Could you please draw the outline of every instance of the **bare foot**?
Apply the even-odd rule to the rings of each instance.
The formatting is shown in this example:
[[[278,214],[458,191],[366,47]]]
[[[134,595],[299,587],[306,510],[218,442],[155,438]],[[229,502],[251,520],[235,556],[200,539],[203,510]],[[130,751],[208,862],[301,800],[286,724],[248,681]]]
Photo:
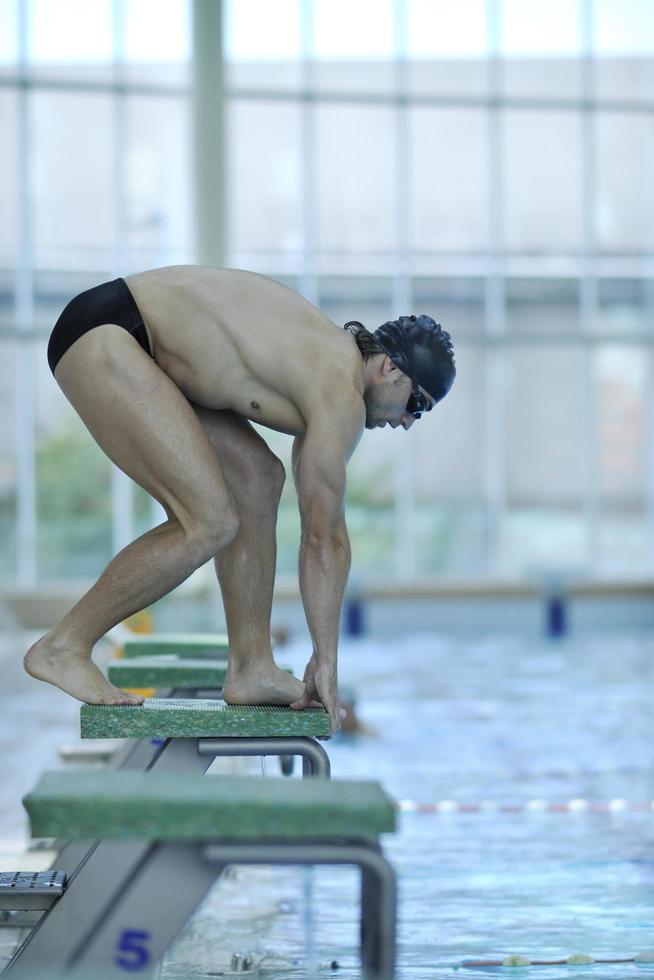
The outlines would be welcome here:
[[[110,684],[101,671],[88,655],[88,651],[73,648],[62,651],[49,643],[46,635],[34,644],[27,653],[23,661],[25,670],[35,678],[53,684],[80,701],[90,704],[119,705],[138,705],[143,703],[144,697],[129,694]]]
[[[304,684],[290,674],[275,667],[257,665],[245,667],[238,670],[229,669],[222,695],[224,700],[229,704],[266,705],[288,705],[304,696]]]

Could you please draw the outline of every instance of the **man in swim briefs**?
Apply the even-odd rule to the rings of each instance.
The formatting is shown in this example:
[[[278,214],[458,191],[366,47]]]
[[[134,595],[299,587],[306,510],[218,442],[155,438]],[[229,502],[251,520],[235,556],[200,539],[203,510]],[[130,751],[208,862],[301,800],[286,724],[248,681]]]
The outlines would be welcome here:
[[[65,617],[28,650],[24,662],[27,672],[90,704],[140,704],[143,699],[113,687],[91,659],[92,647],[109,629],[166,595],[212,557],[222,593],[229,639],[229,665],[223,696],[228,703],[283,704],[299,709],[319,702],[329,711],[333,730],[341,725],[337,693],[337,648],[339,621],[350,564],[350,546],[344,518],[346,466],[364,430],[388,425],[407,429],[448,393],[456,374],[449,335],[428,316],[404,316],[384,324],[372,334],[354,320],[341,329],[303,297],[273,279],[246,271],[186,265],[160,268],[108,282],[77,295],[64,309],[49,340],[48,361],[58,384],[105,454],[164,507],[168,519],[124,548]],[[292,467],[301,517],[299,584],[313,647],[302,681],[277,669],[271,650],[270,623],[276,556],[276,522],[285,469],[250,422],[293,435]]]

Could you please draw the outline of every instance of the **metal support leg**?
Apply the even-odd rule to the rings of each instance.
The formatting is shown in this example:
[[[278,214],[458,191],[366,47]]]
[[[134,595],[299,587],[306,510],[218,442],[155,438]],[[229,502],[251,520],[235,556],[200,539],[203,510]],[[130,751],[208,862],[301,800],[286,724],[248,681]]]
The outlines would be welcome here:
[[[361,866],[361,909],[360,932],[362,966],[365,970],[369,970],[373,975],[381,969],[380,955],[384,944],[384,936],[379,933],[383,918],[383,914],[380,904],[382,892],[379,887],[378,875],[367,866]],[[381,853],[380,849],[376,847],[377,853]]]
[[[303,760],[303,776],[307,777],[330,778],[330,765],[329,758],[324,748],[315,739],[308,737],[253,738],[226,738],[198,738],[198,751],[200,755],[209,755],[214,757],[227,756],[277,756],[300,755]]]
[[[14,980],[31,980],[47,970],[55,975],[69,960],[77,945],[104,912],[108,902],[120,895],[130,874],[134,873],[151,844],[138,841],[103,841],[91,845],[81,865],[68,881],[64,896],[46,913],[14,955],[4,972]]]
[[[120,896],[106,908],[75,951],[65,971],[66,980],[78,977],[84,980],[98,972],[103,978],[124,977],[127,971],[134,972],[146,980],[158,978],[158,965],[167,950],[224,869],[213,866],[203,859],[201,847],[194,843],[153,843],[137,873],[126,884]]]
[[[219,865],[232,864],[353,864],[361,868],[361,951],[362,973],[366,980],[394,980],[395,971],[396,921],[397,896],[395,871],[383,855],[377,842],[359,841],[330,843],[325,841],[296,844],[285,842],[250,842],[210,845],[204,850],[208,859],[217,861]]]
[[[125,970],[137,970],[147,980],[154,978],[157,964],[220,873],[229,865],[248,864],[277,865],[351,864],[360,868],[367,881],[367,907],[361,911],[367,918],[367,936],[362,952],[363,976],[368,980],[394,980],[396,912],[395,872],[375,844],[364,841],[313,841],[294,843],[287,840],[266,842],[245,840],[231,843],[167,843],[153,844],[120,893],[103,910],[69,958],[65,976],[83,978],[96,971],[106,978],[124,976]],[[172,902],[165,898],[173,881],[176,899]]]

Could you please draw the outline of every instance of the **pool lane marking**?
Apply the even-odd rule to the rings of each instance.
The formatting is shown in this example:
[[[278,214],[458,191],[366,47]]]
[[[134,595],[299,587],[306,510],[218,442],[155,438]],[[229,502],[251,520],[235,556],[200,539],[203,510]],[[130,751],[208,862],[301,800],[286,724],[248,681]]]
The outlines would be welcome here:
[[[558,813],[580,813],[585,812],[596,813],[649,812],[654,811],[654,801],[630,802],[623,799],[614,799],[604,802],[575,798],[568,801],[558,802],[549,802],[539,799],[530,800],[523,803],[504,803],[487,800],[471,803],[452,800],[442,800],[431,803],[425,803],[409,800],[400,800],[396,806],[400,812],[435,813],[476,813],[489,812],[512,813],[535,812]]]
[[[463,961],[458,965],[462,968],[491,967],[506,967],[552,965],[621,964],[636,963],[640,962],[647,963],[654,962],[654,951],[648,950],[628,958],[596,959],[590,956],[579,958],[579,954],[574,954],[566,959],[548,960],[531,960],[527,957],[519,956],[510,956],[502,960],[469,960]]]

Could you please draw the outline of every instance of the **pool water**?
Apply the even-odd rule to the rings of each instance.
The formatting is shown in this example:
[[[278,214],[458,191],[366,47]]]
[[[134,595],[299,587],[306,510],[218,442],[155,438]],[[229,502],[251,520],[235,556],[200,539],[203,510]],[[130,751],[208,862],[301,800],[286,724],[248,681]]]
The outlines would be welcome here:
[[[357,694],[357,714],[370,733],[338,737],[328,744],[334,778],[377,778],[402,805],[398,833],[384,838],[384,847],[399,876],[398,980],[505,976],[605,980],[654,977],[654,964],[533,966],[526,968],[462,967],[465,960],[500,960],[513,953],[533,959],[562,959],[579,952],[598,958],[628,958],[654,946],[654,810],[634,807],[654,800],[654,750],[651,709],[654,674],[654,637],[599,636],[551,642],[511,637],[467,641],[422,635],[391,643],[343,641],[340,654],[341,683]],[[344,980],[360,976],[357,954],[358,888],[354,870],[319,868],[309,874],[297,869],[235,869],[231,878],[218,884],[167,958],[162,975],[168,980],[185,975],[220,975],[216,949],[251,949],[263,976],[274,978],[334,975]],[[300,672],[307,648],[296,644],[279,653]],[[595,811],[570,808],[570,800],[607,804]],[[451,800],[449,811],[439,813],[434,804]],[[272,760],[266,761],[267,775],[276,775]],[[552,813],[551,804],[566,804]]]
[[[600,958],[627,958],[654,945],[654,810],[634,807],[654,799],[654,743],[652,736],[654,636],[602,636],[549,642],[513,637],[468,640],[422,635],[391,642],[342,641],[340,656],[341,683],[357,695],[357,714],[370,733],[337,738],[327,744],[334,777],[378,779],[405,808],[398,816],[398,832],[383,839],[399,878],[398,980],[499,977],[628,980],[654,977],[654,964],[489,968],[460,968],[462,961],[522,954],[532,959],[561,959],[579,951]],[[161,973],[163,980],[228,976],[234,954],[252,955],[251,974],[277,979],[331,976],[343,980],[358,978],[358,875],[348,868],[247,868],[234,868],[217,883],[166,956]],[[24,846],[27,824],[20,800],[43,770],[60,766],[56,746],[78,740],[79,704],[51,687],[35,683],[21,670],[20,657],[39,634],[3,637],[0,652],[5,695],[0,730],[5,762],[0,811],[0,833],[6,868],[14,866],[9,847]],[[529,809],[530,800],[562,805],[576,798],[594,803],[625,802],[598,811]],[[301,673],[309,649],[300,643],[280,649],[279,658]],[[261,774],[260,760],[220,760],[215,764]],[[278,765],[268,758],[265,774],[278,777]],[[435,811],[438,801],[452,801],[449,812]],[[105,663],[109,644],[97,651],[98,662]]]

